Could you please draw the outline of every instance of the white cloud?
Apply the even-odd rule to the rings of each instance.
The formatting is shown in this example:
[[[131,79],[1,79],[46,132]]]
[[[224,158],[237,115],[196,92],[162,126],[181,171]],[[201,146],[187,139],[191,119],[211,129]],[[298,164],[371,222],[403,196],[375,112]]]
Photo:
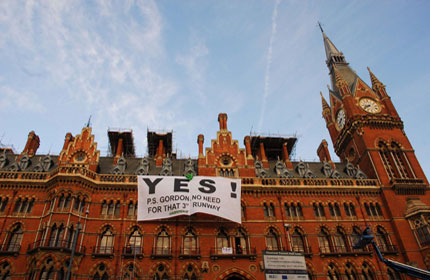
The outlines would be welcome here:
[[[272,24],[271,33],[268,50],[267,55],[265,75],[264,84],[264,90],[262,103],[261,108],[261,112],[258,125],[258,130],[260,131],[262,127],[265,115],[266,104],[270,89],[270,70],[272,62],[273,43],[274,43],[275,38],[277,30],[277,24],[276,22],[278,14],[278,7],[280,3],[280,0],[276,0],[272,15]]]
[[[2,97],[0,100],[0,109],[6,111],[17,110],[28,111],[37,113],[41,113],[45,111],[45,108],[40,101],[37,95],[33,93],[28,92],[24,91],[17,91],[7,86],[0,86],[0,90]]]
[[[204,41],[200,38],[194,37],[191,41],[192,46],[187,53],[178,55],[176,58],[176,63],[185,67],[189,80],[190,85],[194,92],[198,94],[202,100],[205,100],[204,94],[204,90],[206,70],[206,61],[204,58],[209,54],[209,50],[206,45]]]

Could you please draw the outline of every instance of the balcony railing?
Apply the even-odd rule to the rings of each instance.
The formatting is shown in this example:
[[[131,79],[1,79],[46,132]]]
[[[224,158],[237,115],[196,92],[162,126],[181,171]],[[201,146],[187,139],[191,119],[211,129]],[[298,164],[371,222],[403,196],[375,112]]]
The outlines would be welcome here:
[[[93,257],[108,257],[112,258],[114,254],[114,247],[112,246],[94,246],[96,247],[92,247],[92,253]]]
[[[369,255],[372,253],[371,252],[367,247],[363,249],[354,249],[344,246],[323,246],[325,247],[320,247],[320,254],[323,256],[343,255]]]
[[[312,255],[312,251],[310,246],[302,246],[304,247],[298,246],[293,246],[292,249],[293,252],[297,252],[302,253],[306,256],[308,256]]]
[[[72,250],[72,242],[65,240],[61,241],[51,242],[48,240],[45,241],[38,241],[33,243],[28,246],[28,248],[27,252],[31,254],[38,251],[63,251],[69,254]],[[75,254],[80,255],[85,253],[85,246],[81,246],[77,244],[75,250]]]
[[[187,258],[192,259],[192,258],[199,259],[200,259],[200,248],[181,248],[180,254],[179,257],[183,259]]]
[[[373,179],[336,179],[324,178],[320,179],[300,178],[242,178],[242,185],[246,186],[247,185],[277,186],[317,186],[340,187],[344,186],[347,187],[355,186],[358,187],[378,187],[378,181]]]
[[[153,247],[151,257],[152,259],[159,258],[167,258],[171,259],[172,257],[172,252],[170,247]]]
[[[0,249],[0,255],[18,255],[21,247],[21,245],[17,243],[11,243],[7,244],[4,244]]]
[[[127,246],[123,248],[123,257],[128,258],[135,258],[133,257],[143,258],[143,248],[139,246]]]
[[[255,259],[257,255],[257,253],[256,248],[253,247],[247,248],[225,247],[227,248],[211,248],[210,251],[210,255],[212,259],[225,258],[244,258]]]
[[[392,244],[391,245],[385,244],[387,245],[379,245],[379,248],[382,254],[398,254],[398,250],[397,246]]]

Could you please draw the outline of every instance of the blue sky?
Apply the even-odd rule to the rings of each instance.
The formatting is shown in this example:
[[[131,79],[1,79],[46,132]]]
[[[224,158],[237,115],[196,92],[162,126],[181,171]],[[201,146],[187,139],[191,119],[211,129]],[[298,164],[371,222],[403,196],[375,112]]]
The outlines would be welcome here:
[[[331,1],[103,1],[0,1],[0,138],[2,145],[12,145],[17,152],[22,152],[29,131],[34,130],[42,140],[38,153],[59,154],[66,133],[78,134],[92,114],[93,133],[103,156],[108,150],[107,129],[112,128],[133,129],[137,155],[146,155],[146,130],[173,130],[175,150],[184,157],[197,157],[197,134],[204,134],[206,148],[218,129],[217,116],[219,112],[229,113],[228,127],[243,146],[243,137],[251,132],[257,134],[298,135],[294,159],[317,160],[316,149],[323,138],[332,145],[321,114],[320,90],[327,98],[329,81],[322,38],[316,21],[322,21],[325,32],[342,52],[354,70],[369,84],[367,65],[385,85],[405,125],[405,130],[427,175],[430,171],[429,126],[426,112],[430,106],[430,60],[429,1]]]

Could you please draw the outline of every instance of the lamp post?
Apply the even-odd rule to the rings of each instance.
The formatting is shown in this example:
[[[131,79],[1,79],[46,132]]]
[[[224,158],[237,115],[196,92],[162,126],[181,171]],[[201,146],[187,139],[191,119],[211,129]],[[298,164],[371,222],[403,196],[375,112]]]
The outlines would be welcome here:
[[[78,238],[81,228],[81,224],[79,220],[77,223],[76,233],[73,238],[72,245],[71,257],[70,258],[67,273],[65,279],[66,280],[70,280],[71,276],[71,272],[76,248]]]

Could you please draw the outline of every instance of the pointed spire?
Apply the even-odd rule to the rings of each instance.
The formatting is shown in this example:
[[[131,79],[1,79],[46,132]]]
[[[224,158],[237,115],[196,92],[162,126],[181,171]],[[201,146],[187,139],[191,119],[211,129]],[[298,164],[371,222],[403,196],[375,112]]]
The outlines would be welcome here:
[[[368,66],[367,69],[369,73],[371,79],[372,87],[373,90],[376,91],[381,88],[385,88],[385,85],[382,84],[372,72]]]
[[[327,62],[328,65],[336,63],[342,63],[346,64],[347,63],[344,56],[342,52],[339,51],[333,43],[327,36],[323,30],[320,22],[318,22],[321,31],[323,36],[325,50],[326,54]]]
[[[323,96],[322,92],[320,92],[322,103],[323,114],[326,110],[330,110],[330,108],[327,102]]]
[[[335,84],[337,88],[347,87],[349,86],[347,82],[342,76],[336,67],[333,64],[333,68],[335,79]]]

